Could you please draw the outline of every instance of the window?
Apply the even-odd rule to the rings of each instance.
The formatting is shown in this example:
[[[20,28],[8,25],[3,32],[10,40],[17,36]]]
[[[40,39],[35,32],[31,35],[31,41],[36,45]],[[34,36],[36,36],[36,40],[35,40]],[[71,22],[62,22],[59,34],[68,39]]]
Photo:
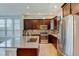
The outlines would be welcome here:
[[[7,37],[13,37],[13,31],[11,30],[7,30]]]
[[[0,48],[0,56],[5,56],[5,48]]]
[[[15,37],[15,47],[19,47],[20,45],[20,38],[19,37]]]
[[[7,42],[6,40],[7,44],[6,42],[7,46],[8,47],[14,47],[14,43],[13,38],[7,38]]]
[[[5,19],[0,19],[0,37],[4,37],[5,35]]]
[[[0,47],[5,47],[5,42],[6,44],[5,40],[6,42],[5,37],[0,37]]]
[[[1,18],[0,21],[0,47],[18,47],[20,43],[20,19],[18,18],[19,19],[15,18]]]
[[[19,37],[20,36],[20,32],[21,31],[18,30],[14,31],[14,35],[15,37]]]
[[[5,37],[5,31],[4,30],[0,30],[0,37]]]
[[[11,19],[7,19],[7,30],[13,30],[13,20]]]
[[[0,30],[5,30],[5,19],[0,19]]]
[[[15,19],[14,22],[14,30],[20,30],[20,23],[19,19]]]

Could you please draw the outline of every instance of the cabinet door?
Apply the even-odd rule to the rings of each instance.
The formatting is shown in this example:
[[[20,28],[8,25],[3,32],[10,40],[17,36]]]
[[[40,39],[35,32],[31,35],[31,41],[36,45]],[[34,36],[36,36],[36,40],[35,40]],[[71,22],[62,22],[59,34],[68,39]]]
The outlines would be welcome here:
[[[74,14],[79,13],[79,3],[73,3],[71,4],[72,14]]]
[[[63,7],[63,16],[66,16],[70,14],[70,4],[65,4]]]
[[[32,20],[32,22],[33,24],[32,23],[33,29],[40,29],[40,20],[36,19],[37,20]]]
[[[34,48],[17,48],[17,56],[38,56],[38,49]]]
[[[32,20],[30,19],[24,19],[24,30],[32,29],[33,25],[32,27]]]

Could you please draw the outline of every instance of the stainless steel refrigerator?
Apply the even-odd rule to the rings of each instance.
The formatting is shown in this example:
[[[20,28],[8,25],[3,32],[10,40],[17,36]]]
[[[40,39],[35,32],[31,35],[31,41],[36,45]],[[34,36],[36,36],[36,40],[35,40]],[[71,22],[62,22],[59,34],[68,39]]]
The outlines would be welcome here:
[[[58,51],[63,53],[64,55],[69,56],[79,56],[79,15],[72,15],[74,16],[70,15],[65,17],[61,20],[61,21],[59,29],[58,40]]]

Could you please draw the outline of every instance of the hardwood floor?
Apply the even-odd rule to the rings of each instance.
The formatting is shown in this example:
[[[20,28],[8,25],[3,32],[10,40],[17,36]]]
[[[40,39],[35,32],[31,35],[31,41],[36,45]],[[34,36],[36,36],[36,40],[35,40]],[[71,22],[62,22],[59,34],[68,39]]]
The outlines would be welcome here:
[[[54,47],[55,46],[50,43],[46,44],[40,44],[39,52],[39,56],[57,56],[57,49]]]

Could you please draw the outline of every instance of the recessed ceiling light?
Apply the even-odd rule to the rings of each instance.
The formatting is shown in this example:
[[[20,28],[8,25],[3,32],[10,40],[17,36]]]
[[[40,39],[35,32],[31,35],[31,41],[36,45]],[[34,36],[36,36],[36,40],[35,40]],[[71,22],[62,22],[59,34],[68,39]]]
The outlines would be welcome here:
[[[49,15],[53,15],[52,11],[50,14],[49,12]]]
[[[46,19],[50,19],[51,17],[52,16],[47,16]]]
[[[57,5],[55,5],[54,8],[57,8]]]
[[[45,19],[45,17],[42,18]]]
[[[27,6],[26,8],[29,9],[31,7]]]
[[[38,14],[39,15],[41,15],[40,11]]]
[[[27,14],[26,12],[26,15],[30,15],[32,14],[28,12]]]

